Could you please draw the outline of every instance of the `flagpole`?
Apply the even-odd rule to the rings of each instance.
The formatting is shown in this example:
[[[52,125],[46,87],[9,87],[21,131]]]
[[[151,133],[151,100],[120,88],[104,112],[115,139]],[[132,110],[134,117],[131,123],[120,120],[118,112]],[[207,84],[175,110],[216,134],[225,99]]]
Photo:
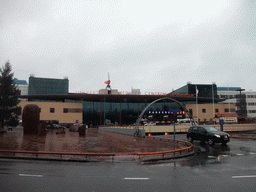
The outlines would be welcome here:
[[[196,85],[196,101],[197,115],[197,124],[199,124],[198,119],[198,89]]]
[[[212,95],[213,109],[213,120],[215,116],[215,112],[214,101],[214,86],[213,86],[215,83],[213,81],[212,86]]]

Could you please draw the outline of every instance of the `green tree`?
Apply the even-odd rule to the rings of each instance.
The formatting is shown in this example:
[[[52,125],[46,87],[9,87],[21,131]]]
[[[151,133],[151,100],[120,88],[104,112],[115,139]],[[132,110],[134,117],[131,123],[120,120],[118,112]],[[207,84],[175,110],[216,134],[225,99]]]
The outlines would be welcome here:
[[[19,102],[18,99],[19,94],[16,86],[14,83],[14,78],[13,80],[14,73],[12,73],[12,69],[11,65],[8,60],[3,67],[2,65],[2,68],[0,68],[0,124],[1,122],[0,127],[2,127],[3,128],[6,121],[11,117],[11,113],[12,109],[16,107]]]

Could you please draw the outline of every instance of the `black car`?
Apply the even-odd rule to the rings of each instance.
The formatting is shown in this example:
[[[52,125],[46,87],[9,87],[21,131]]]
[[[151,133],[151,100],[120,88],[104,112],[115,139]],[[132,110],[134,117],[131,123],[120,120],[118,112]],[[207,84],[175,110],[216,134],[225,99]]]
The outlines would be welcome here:
[[[190,127],[187,133],[187,137],[188,141],[192,143],[194,140],[198,140],[203,142],[207,142],[212,146],[216,143],[221,143],[224,145],[231,140],[230,139],[229,135],[226,132],[220,131],[213,127],[207,126],[192,126],[194,127]]]

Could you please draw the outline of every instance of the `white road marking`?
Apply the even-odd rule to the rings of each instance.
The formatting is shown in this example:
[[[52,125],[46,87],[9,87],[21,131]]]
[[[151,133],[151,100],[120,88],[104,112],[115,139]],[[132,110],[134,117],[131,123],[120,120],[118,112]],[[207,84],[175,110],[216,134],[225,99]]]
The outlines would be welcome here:
[[[245,176],[232,176],[232,178],[255,178],[256,176],[256,175],[249,175]]]
[[[126,180],[149,180],[149,178],[123,178]]]
[[[208,156],[208,158],[217,158],[214,156]]]
[[[237,154],[238,156],[242,156],[246,154]]]
[[[255,155],[256,153],[252,152],[250,152],[251,155]]]
[[[24,174],[19,174],[19,176],[33,177],[43,177],[43,175],[38,175]]]

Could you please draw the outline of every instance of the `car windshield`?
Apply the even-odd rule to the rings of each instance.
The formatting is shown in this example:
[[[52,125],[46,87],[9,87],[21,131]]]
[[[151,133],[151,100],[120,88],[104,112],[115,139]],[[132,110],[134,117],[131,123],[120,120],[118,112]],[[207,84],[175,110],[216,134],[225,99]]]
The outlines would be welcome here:
[[[216,128],[212,127],[205,127],[203,128],[209,132],[217,132],[218,130]]]

